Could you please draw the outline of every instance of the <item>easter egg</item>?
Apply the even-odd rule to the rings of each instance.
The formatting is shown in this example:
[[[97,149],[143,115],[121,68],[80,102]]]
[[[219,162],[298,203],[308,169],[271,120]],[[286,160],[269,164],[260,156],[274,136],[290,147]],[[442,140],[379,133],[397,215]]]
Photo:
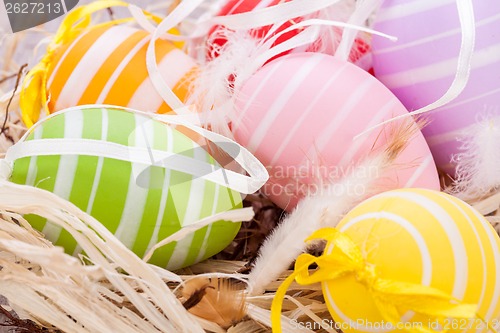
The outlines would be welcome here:
[[[228,0],[223,6],[217,14],[217,16],[222,16],[239,14],[248,12],[277,5],[284,2],[288,2],[290,0]],[[225,36],[227,29],[221,26],[214,26],[210,31],[208,40],[209,46],[209,57],[217,56],[220,49],[227,43],[227,36]],[[267,35],[271,28],[271,25],[253,29],[250,32],[253,37],[257,39],[263,39]],[[300,31],[296,30],[293,30],[282,35],[275,41],[274,46],[294,36]],[[300,22],[301,18],[296,18],[297,21],[293,20],[287,21],[279,27],[273,35],[287,29],[295,23]]]
[[[10,180],[15,183],[35,186],[49,191],[71,202],[101,222],[129,248],[142,257],[153,245],[183,228],[203,218],[241,206],[241,197],[239,193],[201,177],[196,177],[189,173],[154,164],[147,160],[143,162],[115,158],[120,150],[132,153],[142,148],[150,148],[160,152],[168,152],[188,159],[187,170],[196,162],[215,167],[219,164],[194,141],[172,127],[143,115],[119,109],[88,107],[74,108],[56,113],[33,127],[24,142],[40,140],[58,139],[76,144],[83,138],[90,142],[88,152],[76,154],[58,147],[55,142],[51,154],[38,156],[32,153],[13,160],[13,170]],[[218,221],[179,241],[160,248],[154,254],[150,262],[159,266],[174,269],[187,266],[207,258],[219,252],[232,241],[240,227],[239,223]],[[30,223],[56,245],[62,246],[68,253],[77,254],[81,251],[70,234],[48,221],[37,216],[28,216]],[[107,144],[104,155],[91,148],[93,144]],[[10,149],[6,157],[18,147],[19,143]]]
[[[279,26],[273,33],[268,36],[272,26],[270,25],[252,29],[249,31],[252,36],[258,40],[271,37],[287,29],[296,24],[308,19],[315,19],[334,20],[343,22],[347,22],[354,5],[343,2],[329,6],[320,11],[289,20]],[[319,38],[314,42],[309,45],[298,46],[286,52],[283,52],[270,59],[272,60],[289,53],[310,52],[319,52],[334,55],[343,32],[342,28],[317,25],[320,27]],[[289,0],[228,0],[217,14],[219,16],[233,15],[250,12],[278,5],[284,3],[291,1]],[[356,38],[348,60],[367,70],[371,69],[371,61],[370,46],[363,37]],[[228,42],[227,29],[222,26],[215,26],[210,31],[208,40],[209,58],[213,57],[218,55],[220,49]],[[305,28],[301,27],[284,33],[276,39],[272,46],[278,45],[290,39],[300,33]]]
[[[330,312],[344,332],[380,332],[414,330],[420,328],[438,331],[442,329],[454,332],[487,332],[487,322],[491,327],[497,325],[500,314],[500,239],[488,221],[474,209],[463,201],[441,192],[421,189],[400,189],[379,194],[361,203],[347,214],[336,228],[349,237],[361,253],[365,267],[369,267],[376,278],[368,281],[353,273],[334,279],[322,282],[323,292]],[[477,305],[475,318],[466,319],[452,318],[441,319],[441,323],[417,311],[413,312],[406,308],[397,308],[400,317],[391,328],[380,312],[384,304],[376,304],[373,292],[366,283],[375,283],[377,278],[386,281],[429,287],[455,299],[454,303]],[[334,255],[335,248],[330,241],[325,248],[325,255]],[[437,306],[435,300],[427,299],[427,309]],[[415,296],[409,296],[414,298],[414,305],[418,303]]]
[[[146,64],[146,54],[151,35],[146,31],[123,25],[94,27],[83,33],[71,42],[58,48],[55,53],[48,75],[47,90],[49,98],[48,109],[52,112],[79,105],[90,104],[107,104],[128,107],[151,112],[165,113],[171,110],[156,91],[149,76]],[[195,61],[170,42],[161,39],[156,41],[156,54],[159,71],[166,82],[180,100],[184,100],[188,91],[191,76],[196,69]]]
[[[262,191],[281,207],[290,211],[302,196],[314,191],[318,179],[338,180],[350,172],[355,164],[377,147],[382,147],[387,141],[387,129],[376,129],[357,139],[353,137],[385,120],[408,112],[393,94],[371,75],[350,63],[341,61],[331,56],[317,53],[302,53],[284,56],[269,63],[254,74],[237,93],[235,115],[231,125],[236,140],[251,151],[269,169],[270,179]],[[385,175],[370,175],[379,178],[379,187],[386,190],[403,187],[418,187],[439,189],[438,177],[431,153],[421,133],[417,131],[416,135],[410,140],[406,149],[399,155],[394,163],[398,170],[389,170]],[[365,175],[374,170],[362,170]]]
[[[448,90],[456,74],[462,34],[456,2],[449,0],[386,0],[376,18],[374,29],[398,37],[398,42],[392,42],[374,35],[372,48],[375,75],[381,81],[396,95],[409,110],[417,109],[438,100]],[[455,166],[451,161],[451,156],[459,152],[460,143],[457,139],[463,131],[475,123],[479,114],[489,115],[500,110],[500,36],[500,2],[493,0],[472,0],[476,29],[476,38],[469,79],[465,88],[456,99],[428,114],[430,123],[423,131],[439,169],[454,176]]]

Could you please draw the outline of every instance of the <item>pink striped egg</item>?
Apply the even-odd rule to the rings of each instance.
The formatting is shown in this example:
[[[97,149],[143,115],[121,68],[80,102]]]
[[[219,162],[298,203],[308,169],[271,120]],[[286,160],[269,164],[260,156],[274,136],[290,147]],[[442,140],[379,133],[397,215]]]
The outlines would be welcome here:
[[[366,129],[394,116],[405,114],[406,110],[396,97],[376,79],[365,71],[352,64],[321,53],[302,53],[284,56],[264,66],[249,79],[238,93],[236,109],[238,113],[231,126],[236,140],[247,148],[268,167],[270,178],[263,191],[280,207],[291,210],[302,196],[317,189],[318,181],[322,179],[339,179],[353,169],[353,165],[376,147],[383,147],[388,135],[387,129],[374,131],[356,140],[352,138]],[[384,190],[403,187],[418,187],[439,189],[437,173],[431,153],[420,131],[409,143],[407,148],[396,160],[397,169],[380,176],[379,189]],[[365,188],[339,188],[338,191],[357,191],[360,196],[364,195]],[[368,173],[374,170],[361,170]]]
[[[461,42],[461,32],[456,0],[386,0],[376,18],[375,29],[399,37],[396,43],[374,36],[372,48],[375,74],[403,103],[410,110],[426,106],[441,97],[449,88],[455,75]],[[459,151],[460,143],[457,139],[463,130],[475,123],[478,113],[500,112],[500,0],[473,0],[474,13],[476,22],[476,41],[470,78],[464,91],[452,102],[429,114],[431,122],[423,131],[439,169],[453,175],[455,171],[450,157]]]

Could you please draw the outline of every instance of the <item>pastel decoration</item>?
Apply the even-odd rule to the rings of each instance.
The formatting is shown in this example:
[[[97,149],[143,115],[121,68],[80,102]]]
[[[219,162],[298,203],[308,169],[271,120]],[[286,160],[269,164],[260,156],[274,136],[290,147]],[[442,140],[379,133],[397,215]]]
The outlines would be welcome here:
[[[295,272],[283,285],[277,293],[282,297],[287,287],[295,279],[300,285],[321,282],[326,303],[334,320],[344,332],[434,332],[438,331],[461,332],[481,332],[494,331],[499,323],[500,309],[500,238],[487,220],[473,208],[461,200],[441,192],[421,189],[399,189],[379,194],[361,203],[346,215],[336,228],[322,229],[308,239],[326,239],[328,243],[322,256],[316,257],[306,254],[299,256],[295,266]],[[278,299],[273,306],[275,324],[279,324],[280,305]],[[311,263],[318,263],[318,269],[310,274],[307,269]]]
[[[128,247],[141,257],[156,243],[200,219],[241,206],[241,194],[201,175],[197,177],[190,169],[200,170],[217,168],[218,164],[208,153],[192,140],[172,127],[143,115],[120,109],[87,106],[74,108],[57,113],[36,124],[26,137],[8,151],[6,159],[13,163],[13,170],[10,179],[14,183],[30,185],[47,190],[71,202],[101,222]],[[197,231],[187,238],[158,249],[149,262],[159,266],[174,269],[187,266],[207,258],[219,252],[232,241],[240,227],[240,223],[219,221]],[[56,245],[62,246],[68,253],[77,254],[81,251],[70,234],[46,220],[36,216],[27,216],[30,223]],[[174,154],[171,163],[184,159],[185,169],[154,164],[150,161],[138,162],[134,159],[139,151],[145,154]],[[26,143],[40,144],[34,148],[26,147]],[[118,158],[120,152],[125,152],[127,158]],[[42,154],[36,147],[50,150]],[[81,150],[87,149],[88,153],[83,154]]]
[[[352,10],[351,5],[343,3],[338,4],[331,5],[317,12],[292,19],[282,24],[276,29],[272,25],[264,26],[250,30],[250,34],[258,40],[271,37],[291,27],[296,24],[308,19],[336,20],[346,22]],[[334,55],[343,32],[342,28],[327,26],[321,26],[320,36],[317,40],[309,45],[299,46],[275,56],[271,60],[283,55],[291,53],[312,52],[319,52]],[[217,14],[217,16],[221,16],[234,15],[251,12],[288,2],[291,0],[228,0]],[[361,36],[355,40],[349,59],[352,62],[367,70],[371,70],[371,62],[370,45],[365,41],[367,36]],[[210,31],[208,40],[209,58],[219,55],[219,51],[227,43],[228,39],[227,33],[228,29],[222,26],[215,26]],[[285,33],[278,37],[272,46],[276,46],[292,38],[301,32],[305,28],[299,28]],[[276,30],[268,36],[271,29]]]
[[[277,5],[281,3],[291,1],[289,0],[228,0],[223,6],[217,14],[217,16],[222,16],[239,14],[248,12]],[[218,55],[220,50],[227,42],[227,28],[220,26],[214,26],[210,31],[208,40],[209,44],[209,58],[213,57]],[[250,30],[251,35],[257,39],[264,39],[272,27],[271,25]],[[298,34],[299,30],[293,30],[282,35],[275,41],[274,46]],[[288,21],[281,25],[275,32],[275,34],[280,32],[301,21],[301,17],[296,19]]]
[[[351,63],[341,61],[331,56],[317,53],[302,53],[284,56],[266,65],[253,75],[236,95],[236,108],[232,128],[236,141],[249,149],[269,169],[270,179],[263,190],[280,207],[291,210],[302,196],[309,193],[319,178],[338,179],[347,173],[355,163],[375,149],[386,144],[387,135],[386,131],[375,130],[354,140],[355,136],[384,120],[408,113],[404,107],[393,94],[371,75]],[[380,176],[380,188],[385,190],[403,187],[418,187],[439,189],[438,177],[431,153],[422,135],[418,132],[394,163],[398,168]]]
[[[49,69],[47,88],[49,98],[48,109],[52,112],[78,105],[91,104],[107,104],[128,107],[152,112],[163,113],[172,111],[156,91],[149,76],[146,64],[146,54],[151,35],[148,32],[123,25],[118,26],[93,28],[82,34],[72,42],[59,48],[56,54],[52,65]],[[190,81],[196,69],[196,62],[169,41],[159,39],[156,43],[156,52],[159,71],[163,78],[179,99],[184,100],[188,92]]]
[[[372,44],[375,75],[381,81],[396,95],[409,110],[414,110],[434,102],[448,90],[456,73],[458,56],[461,48],[461,31],[456,1],[450,0],[386,0],[376,18],[374,30],[397,36],[398,42],[390,42],[374,35]],[[423,131],[439,169],[453,176],[455,172],[455,164],[451,162],[451,156],[459,152],[460,143],[457,139],[463,131],[475,123],[479,114],[488,115],[500,111],[500,89],[498,83],[500,79],[500,2],[493,0],[472,0],[476,28],[475,32],[476,38],[470,76],[465,88],[456,99],[428,114],[430,123]]]

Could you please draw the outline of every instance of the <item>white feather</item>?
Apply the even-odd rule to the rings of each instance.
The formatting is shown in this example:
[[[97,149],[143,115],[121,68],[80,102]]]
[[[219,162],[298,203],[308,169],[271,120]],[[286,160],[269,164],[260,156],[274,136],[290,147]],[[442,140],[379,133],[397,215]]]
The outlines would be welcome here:
[[[251,36],[247,31],[242,31],[234,32],[224,29],[215,33],[223,36],[227,41],[222,48],[218,47],[214,44],[212,52],[219,54],[216,58],[202,66],[197,77],[192,84],[187,105],[193,104],[206,115],[202,122],[216,132],[231,137],[231,133],[228,126],[229,119],[232,118],[230,114],[234,109],[232,101],[234,88],[231,82],[238,73],[243,67],[248,66],[249,59],[252,59],[257,49],[259,41]]]
[[[308,196],[301,201],[290,215],[281,222],[263,244],[260,250],[258,258],[249,276],[249,293],[256,295],[263,293],[267,285],[278,278],[282,272],[286,271],[291,263],[306,249],[305,239],[316,230],[325,227],[332,227],[336,226],[344,214],[365,198],[376,191],[375,182],[388,166],[388,156],[383,152],[367,159],[351,170],[345,178],[339,182],[331,184],[318,193]],[[361,186],[365,191],[361,194],[356,190]],[[372,172],[363,172],[370,169]]]
[[[452,162],[456,163],[456,178],[449,192],[465,200],[478,199],[487,195],[492,191],[500,189],[500,116],[496,115],[482,115],[475,124],[463,132],[459,139],[462,143],[460,148],[460,152],[452,157]]]

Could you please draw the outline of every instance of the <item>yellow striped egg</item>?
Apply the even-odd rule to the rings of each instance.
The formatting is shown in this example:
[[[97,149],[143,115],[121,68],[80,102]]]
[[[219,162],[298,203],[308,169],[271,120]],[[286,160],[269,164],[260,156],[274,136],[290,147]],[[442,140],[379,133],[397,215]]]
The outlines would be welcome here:
[[[435,330],[446,329],[453,331],[486,332],[487,328],[483,319],[493,327],[498,324],[500,310],[500,239],[486,219],[466,203],[445,193],[421,189],[401,189],[382,193],[363,202],[348,213],[338,226],[339,230],[351,238],[360,250],[367,265],[373,268],[378,278],[430,287],[449,295],[461,303],[477,305],[477,317],[472,319],[444,319],[439,323],[421,314],[416,314],[406,309],[399,309],[401,326],[389,326],[382,315],[368,287],[351,274],[340,278],[323,282],[323,290],[328,307],[335,321],[344,332],[376,332],[422,328]],[[329,242],[324,253],[331,254],[335,247]]]
[[[149,76],[146,64],[146,55],[151,35],[146,31],[123,25],[96,27],[88,30],[69,43],[58,48],[49,69],[47,85],[49,111],[53,112],[78,105],[91,104],[107,104],[128,107],[152,112],[165,113],[171,110],[156,91]],[[163,78],[180,100],[184,100],[188,90],[190,77],[197,68],[195,61],[169,41],[157,40],[155,44],[158,68]]]

